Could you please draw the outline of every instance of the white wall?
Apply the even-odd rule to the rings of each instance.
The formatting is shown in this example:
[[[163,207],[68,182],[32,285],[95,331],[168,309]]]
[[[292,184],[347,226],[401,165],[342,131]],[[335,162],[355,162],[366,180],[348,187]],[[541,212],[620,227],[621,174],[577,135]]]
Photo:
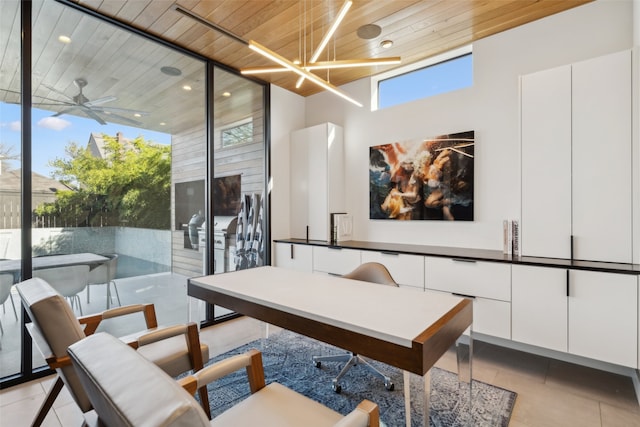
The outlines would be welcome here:
[[[502,250],[502,220],[508,218],[520,218],[519,92],[518,79],[520,75],[630,48],[633,44],[633,0],[600,0],[479,41],[474,44],[474,85],[470,88],[374,112],[353,106],[326,92],[306,98],[305,127],[328,121],[343,125],[345,133],[345,149],[347,212],[354,214],[354,239],[359,240],[493,249]],[[466,130],[476,130],[475,163],[475,221],[468,222],[412,221],[408,222],[368,220],[368,148],[373,145],[403,140],[411,140]],[[277,165],[285,166],[285,128],[294,129],[298,124],[282,123],[281,113],[292,115],[292,98],[275,89],[272,95],[272,120],[278,121],[279,135],[274,134],[276,126],[272,126],[272,170],[275,178],[285,180],[283,170]],[[288,215],[288,204],[272,202],[272,223],[273,237],[287,237],[282,222]],[[370,103],[370,79],[363,79],[341,87],[365,105]],[[278,200],[284,202],[285,198],[279,195]]]
[[[279,87],[271,85],[271,140],[270,144],[271,162],[271,231],[273,239],[290,237],[289,225],[290,213],[290,199],[289,190],[290,186],[289,171],[290,135],[291,131],[300,129],[305,127],[305,98]]]

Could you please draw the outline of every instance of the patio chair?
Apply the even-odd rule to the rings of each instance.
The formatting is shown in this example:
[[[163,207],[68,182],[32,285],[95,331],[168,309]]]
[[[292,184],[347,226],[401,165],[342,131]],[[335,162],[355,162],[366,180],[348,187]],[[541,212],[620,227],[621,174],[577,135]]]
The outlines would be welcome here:
[[[9,297],[14,278],[12,274],[2,273],[4,274],[0,274],[0,303],[4,304]],[[4,335],[4,332],[1,320],[0,323],[0,331],[1,335]],[[0,349],[2,348],[0,343]]]
[[[74,367],[96,412],[99,425],[116,426],[175,427],[182,426],[213,426],[312,427],[379,427],[379,408],[372,402],[364,400],[355,409],[345,416],[280,384],[273,382],[265,386],[265,381],[261,353],[255,350],[223,360],[177,382],[120,341],[107,334],[98,333],[70,346],[68,352]],[[196,388],[242,369],[246,369],[251,395],[209,421],[190,393],[194,393]]]
[[[208,346],[200,343],[197,325],[193,323],[177,325],[165,328],[158,327],[155,311],[153,304],[140,304],[114,308],[97,314],[76,318],[70,306],[61,295],[45,281],[39,278],[33,278],[17,284],[16,288],[32,322],[26,325],[35,343],[51,369],[55,369],[58,376],[41,407],[32,425],[40,426],[64,384],[83,413],[90,411],[92,406],[72,366],[67,353],[68,346],[94,333],[103,320],[137,313],[141,313],[144,317],[147,329],[119,339],[126,343],[169,375],[176,376],[188,371],[201,369],[210,356]],[[204,411],[209,415],[209,405],[206,387],[201,387],[199,394]],[[120,365],[126,373],[131,372],[126,365]]]
[[[78,294],[87,288],[90,268],[88,265],[75,265],[69,266],[40,269],[33,271],[33,277],[37,277],[41,278],[62,295],[69,300],[72,308],[78,307],[81,316],[83,313],[80,299]]]
[[[111,304],[112,295],[111,294],[111,287],[112,283],[119,306],[121,303],[115,280],[117,270],[118,254],[113,254],[109,255],[106,255],[110,260],[90,270],[87,289],[87,303],[90,303],[90,290],[92,285],[99,285],[106,284],[107,288],[106,304],[106,308],[109,309]]]

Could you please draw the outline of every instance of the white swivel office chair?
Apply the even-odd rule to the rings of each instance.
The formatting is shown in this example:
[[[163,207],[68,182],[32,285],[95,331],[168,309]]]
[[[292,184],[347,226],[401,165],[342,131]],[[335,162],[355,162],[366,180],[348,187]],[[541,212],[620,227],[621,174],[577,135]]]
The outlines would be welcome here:
[[[41,278],[69,301],[72,308],[78,307],[81,316],[83,315],[81,303],[78,294],[84,290],[88,284],[90,267],[86,265],[70,266],[33,270],[33,277]]]
[[[110,259],[108,261],[91,270],[90,269],[87,290],[87,303],[90,303],[90,290],[92,285],[99,285],[106,284],[107,288],[107,294],[106,309],[110,308],[112,296],[111,291],[111,285],[112,285],[119,305],[121,306],[119,295],[115,280],[117,270],[118,254],[113,254],[111,255],[105,255]]]
[[[391,392],[394,388],[394,384],[391,380],[391,378],[380,371],[372,365],[364,358],[355,353],[350,352],[345,354],[321,356],[313,356],[313,361],[316,367],[321,368],[321,362],[347,362],[339,373],[332,381],[332,389],[339,394],[342,390],[339,380],[344,376],[351,367],[356,365],[361,364],[369,369],[375,374],[383,379],[385,388]],[[341,277],[357,280],[392,286],[398,286],[385,266],[379,263],[369,262],[361,265],[351,272]]]

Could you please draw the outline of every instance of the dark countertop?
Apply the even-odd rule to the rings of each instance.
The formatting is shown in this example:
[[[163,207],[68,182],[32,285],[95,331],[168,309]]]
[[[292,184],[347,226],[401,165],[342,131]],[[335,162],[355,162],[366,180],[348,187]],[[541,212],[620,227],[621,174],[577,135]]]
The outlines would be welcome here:
[[[481,249],[462,248],[392,243],[360,241],[345,241],[332,245],[327,242],[292,238],[294,239],[274,239],[274,242],[309,245],[339,249],[352,249],[403,254],[440,257],[453,258],[474,261],[484,261],[510,263],[516,265],[525,265],[543,267],[565,268],[574,269],[640,275],[640,264],[630,264],[550,258],[524,256],[520,257],[514,257],[505,254],[501,251]]]

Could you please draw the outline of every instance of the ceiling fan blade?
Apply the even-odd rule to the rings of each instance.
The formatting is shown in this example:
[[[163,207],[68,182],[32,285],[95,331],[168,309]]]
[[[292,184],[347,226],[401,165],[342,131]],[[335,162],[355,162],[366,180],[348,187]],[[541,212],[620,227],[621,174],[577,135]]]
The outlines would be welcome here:
[[[66,108],[52,115],[51,117],[56,117],[60,116],[64,114],[68,114],[70,112],[75,110],[79,108],[78,106],[72,106],[68,108]]]
[[[113,113],[108,113],[110,117],[113,117],[130,124],[131,125],[138,126],[142,126],[142,123],[133,119]]]
[[[92,110],[89,108],[82,108],[82,109],[86,115],[95,120],[102,125],[106,125],[107,123],[97,114]]]
[[[94,107],[93,110],[95,111],[111,113],[135,114],[139,114],[141,116],[146,116],[150,114],[149,112],[137,110],[128,109],[115,107]]]
[[[94,100],[83,103],[84,106],[91,107],[116,100],[118,99],[114,96],[105,96]]]
[[[76,104],[76,103],[73,97],[69,96],[66,94],[58,90],[51,86],[41,83],[41,87],[42,86],[64,97],[72,102],[74,103],[72,104]]]

